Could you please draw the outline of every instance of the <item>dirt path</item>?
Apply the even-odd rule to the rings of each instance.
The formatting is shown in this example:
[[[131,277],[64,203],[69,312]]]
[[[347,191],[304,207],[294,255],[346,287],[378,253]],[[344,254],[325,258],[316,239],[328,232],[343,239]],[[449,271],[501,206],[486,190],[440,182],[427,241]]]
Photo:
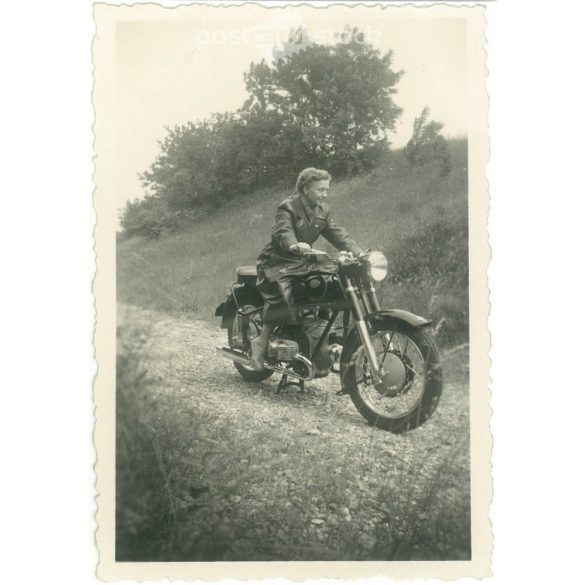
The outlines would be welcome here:
[[[182,479],[189,488],[185,496],[177,500],[173,535],[162,553],[176,560],[260,560],[461,559],[469,557],[469,493],[468,390],[463,366],[452,358],[446,360],[446,381],[441,402],[433,417],[420,428],[399,436],[369,427],[347,396],[335,396],[340,381],[333,377],[308,383],[304,395],[294,387],[276,395],[277,375],[260,384],[245,383],[231,363],[218,355],[214,347],[225,343],[225,332],[202,321],[190,321],[126,306],[119,310],[120,331],[141,337],[148,375],[153,379],[157,400],[173,413]]]

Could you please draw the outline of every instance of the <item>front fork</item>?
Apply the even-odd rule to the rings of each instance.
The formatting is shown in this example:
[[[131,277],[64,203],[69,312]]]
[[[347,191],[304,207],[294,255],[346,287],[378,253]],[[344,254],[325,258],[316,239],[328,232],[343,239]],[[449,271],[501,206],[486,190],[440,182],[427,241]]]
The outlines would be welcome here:
[[[373,344],[371,338],[369,329],[364,317],[364,313],[358,297],[357,290],[353,285],[350,279],[346,277],[345,290],[351,302],[353,311],[354,322],[361,340],[369,364],[370,370],[375,386],[383,385],[385,373],[383,367],[379,363],[377,355]],[[366,295],[361,294],[362,302],[369,313],[373,308],[378,311],[380,307],[373,285]]]
[[[356,327],[360,336],[369,365],[371,374],[375,385],[382,383],[384,374],[385,374],[383,367],[379,364],[376,352],[372,342],[366,322],[361,320],[355,322]]]

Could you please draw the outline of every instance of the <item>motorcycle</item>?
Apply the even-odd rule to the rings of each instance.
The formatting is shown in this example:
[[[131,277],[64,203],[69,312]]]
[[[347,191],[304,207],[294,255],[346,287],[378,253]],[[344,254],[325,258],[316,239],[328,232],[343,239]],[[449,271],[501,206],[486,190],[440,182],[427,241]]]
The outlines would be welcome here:
[[[228,345],[216,348],[221,355],[231,360],[239,373],[245,380],[258,383],[277,373],[283,374],[276,392],[294,383],[304,389],[304,382],[338,373],[342,384],[338,395],[349,395],[357,409],[371,425],[395,433],[402,433],[421,426],[435,411],[442,392],[442,373],[437,349],[429,331],[432,322],[405,310],[381,308],[374,284],[384,280],[388,272],[388,261],[382,252],[370,251],[357,256],[342,251],[335,259],[322,251],[311,249],[307,254],[307,270],[292,278],[293,318],[288,312],[274,329],[267,348],[264,370],[255,370],[251,364],[250,342],[262,330],[263,298],[256,289],[256,266],[241,266],[236,269],[237,281],[231,284],[227,299],[216,308],[215,317],[221,317],[221,327],[227,330]]]

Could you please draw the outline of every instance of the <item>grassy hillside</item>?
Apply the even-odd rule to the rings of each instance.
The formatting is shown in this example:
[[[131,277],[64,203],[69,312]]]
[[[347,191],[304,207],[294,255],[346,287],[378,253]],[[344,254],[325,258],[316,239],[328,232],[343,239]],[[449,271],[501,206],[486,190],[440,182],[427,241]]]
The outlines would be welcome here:
[[[392,274],[383,284],[380,292],[384,306],[407,309],[435,320],[438,341],[448,345],[464,342],[468,334],[467,187],[467,146],[464,140],[449,142],[454,166],[449,176],[441,179],[439,165],[432,164],[410,169],[401,153],[394,153],[373,171],[352,179],[333,183],[330,194],[330,204],[338,224],[343,225],[360,245],[384,251],[390,260]],[[134,238],[120,241],[117,252],[117,297],[121,301],[147,308],[189,314],[196,318],[212,320],[215,307],[224,300],[228,285],[234,280],[236,265],[251,265],[270,236],[270,230],[278,203],[292,192],[292,188],[285,191],[261,192],[218,211],[183,232],[157,240]],[[315,248],[332,249],[323,239],[316,242]]]

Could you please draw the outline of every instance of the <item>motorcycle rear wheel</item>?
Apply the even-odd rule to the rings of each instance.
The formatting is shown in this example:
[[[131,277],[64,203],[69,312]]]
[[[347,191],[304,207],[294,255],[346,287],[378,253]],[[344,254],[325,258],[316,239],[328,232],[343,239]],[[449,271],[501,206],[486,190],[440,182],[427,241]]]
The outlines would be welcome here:
[[[382,387],[376,388],[371,377],[368,361],[360,338],[356,337],[350,352],[351,358],[342,372],[342,378],[355,406],[371,425],[395,433],[403,433],[418,427],[428,420],[437,407],[442,391],[442,376],[437,349],[430,335],[424,330],[403,325],[395,328],[372,332],[371,335],[378,360],[388,374],[389,383]]]
[[[269,378],[273,373],[273,371],[267,369],[258,371],[237,362],[233,362],[235,367],[242,377],[247,381],[257,383],[261,382]],[[249,325],[250,331],[250,338],[258,336],[262,328],[262,318],[260,314],[258,314],[251,318]],[[233,339],[236,332],[235,329],[237,326],[237,317],[232,320],[227,330],[229,347],[233,347]],[[244,310],[249,310],[257,307],[253,304],[248,304],[243,307]],[[249,345],[245,350],[250,351]]]

